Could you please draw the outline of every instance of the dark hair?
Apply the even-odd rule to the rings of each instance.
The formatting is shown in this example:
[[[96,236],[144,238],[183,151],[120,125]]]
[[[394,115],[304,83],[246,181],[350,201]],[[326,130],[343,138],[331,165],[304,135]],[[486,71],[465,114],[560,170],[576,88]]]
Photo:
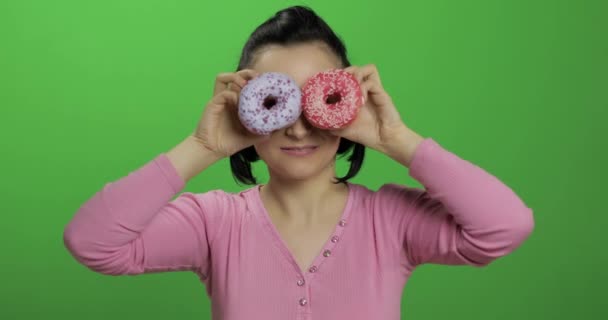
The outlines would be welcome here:
[[[243,47],[237,71],[247,68],[251,65],[257,51],[262,47],[273,44],[286,45],[318,41],[328,46],[330,50],[339,57],[344,68],[351,65],[347,57],[347,51],[342,41],[333,31],[324,20],[308,7],[304,6],[292,6],[278,12],[255,29]],[[260,159],[254,147],[250,146],[230,156],[230,164],[233,176],[238,183],[251,184],[258,183],[251,170],[251,163]],[[348,151],[352,150],[352,154],[346,159],[351,163],[347,174],[340,178],[336,177],[338,183],[343,183],[357,174],[362,165],[365,153],[365,146],[341,137],[337,153],[342,159]]]

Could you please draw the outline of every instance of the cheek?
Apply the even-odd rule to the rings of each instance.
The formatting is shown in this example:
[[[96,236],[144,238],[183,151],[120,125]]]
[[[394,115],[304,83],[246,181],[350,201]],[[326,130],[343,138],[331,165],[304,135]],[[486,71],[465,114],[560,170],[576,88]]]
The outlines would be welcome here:
[[[327,154],[328,157],[333,157],[336,153],[339,147],[340,142],[340,138],[335,138],[335,136],[332,138],[328,138],[324,143],[324,149]]]
[[[326,138],[327,144],[337,149],[340,143],[341,138],[337,136],[329,134],[324,138]]]
[[[261,143],[254,145],[254,148],[256,152],[259,156],[262,156],[265,152],[267,148],[267,144],[268,143],[264,142],[262,143]]]
[[[272,138],[267,140],[266,140],[255,145],[254,144],[254,148],[259,156],[262,158],[266,158],[274,151],[272,150],[279,147],[276,144],[272,142]]]

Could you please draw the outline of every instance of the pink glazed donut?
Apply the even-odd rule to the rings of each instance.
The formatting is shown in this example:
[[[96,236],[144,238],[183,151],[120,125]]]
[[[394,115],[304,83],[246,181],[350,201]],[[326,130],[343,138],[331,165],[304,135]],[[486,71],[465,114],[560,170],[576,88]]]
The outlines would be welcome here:
[[[302,106],[303,112],[308,121],[314,126],[323,129],[338,129],[346,126],[352,122],[356,117],[360,108],[363,104],[363,96],[357,79],[351,74],[341,69],[334,69],[319,73],[309,79],[302,89]]]
[[[274,131],[290,125],[296,122],[301,113],[301,93],[300,89],[293,79],[287,75],[280,73],[269,72],[262,74],[251,80],[242,88],[239,99],[238,114],[240,120],[244,127],[253,133],[261,135],[267,135]]]

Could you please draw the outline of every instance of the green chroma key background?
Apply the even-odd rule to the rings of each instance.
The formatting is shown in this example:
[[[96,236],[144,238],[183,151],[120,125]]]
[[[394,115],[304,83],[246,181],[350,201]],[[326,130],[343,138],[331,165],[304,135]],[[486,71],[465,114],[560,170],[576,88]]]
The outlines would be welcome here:
[[[2,193],[0,319],[210,319],[210,302],[194,273],[180,272],[118,277],[99,275],[76,263],[63,246],[62,230],[80,205],[109,181],[116,180],[174,146],[193,130],[212,91],[215,75],[235,69],[242,46],[252,29],[281,8],[294,4],[311,5],[344,38],[353,64],[376,63],[384,85],[408,125],[463,158],[477,164],[506,183],[534,210],[536,227],[531,237],[516,251],[485,268],[424,265],[415,271],[403,292],[402,319],[607,319],[606,302],[606,190],[608,83],[608,1],[539,0],[535,1],[437,0],[415,1],[81,1],[5,0],[0,2],[0,133],[2,137]],[[369,148],[363,169],[353,181],[375,189],[387,181],[421,187],[401,165]],[[233,181],[226,158],[189,182],[184,191],[200,192],[220,188],[233,192],[244,189]],[[262,163],[254,171],[265,183],[267,176]],[[340,174],[347,172],[344,158],[339,165]]]

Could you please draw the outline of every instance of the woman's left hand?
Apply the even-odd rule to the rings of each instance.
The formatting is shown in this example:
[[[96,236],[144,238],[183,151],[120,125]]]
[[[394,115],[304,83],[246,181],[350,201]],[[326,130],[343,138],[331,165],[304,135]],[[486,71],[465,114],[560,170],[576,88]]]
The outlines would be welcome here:
[[[366,146],[382,152],[384,152],[390,143],[404,133],[407,127],[403,122],[398,111],[395,107],[390,96],[386,92],[382,86],[379,74],[375,65],[371,64],[363,66],[353,66],[345,68],[344,70],[354,75],[360,85],[364,100],[364,104],[360,109],[356,119],[346,127],[339,129],[329,130],[332,134],[343,137],[349,140],[360,143]]]

